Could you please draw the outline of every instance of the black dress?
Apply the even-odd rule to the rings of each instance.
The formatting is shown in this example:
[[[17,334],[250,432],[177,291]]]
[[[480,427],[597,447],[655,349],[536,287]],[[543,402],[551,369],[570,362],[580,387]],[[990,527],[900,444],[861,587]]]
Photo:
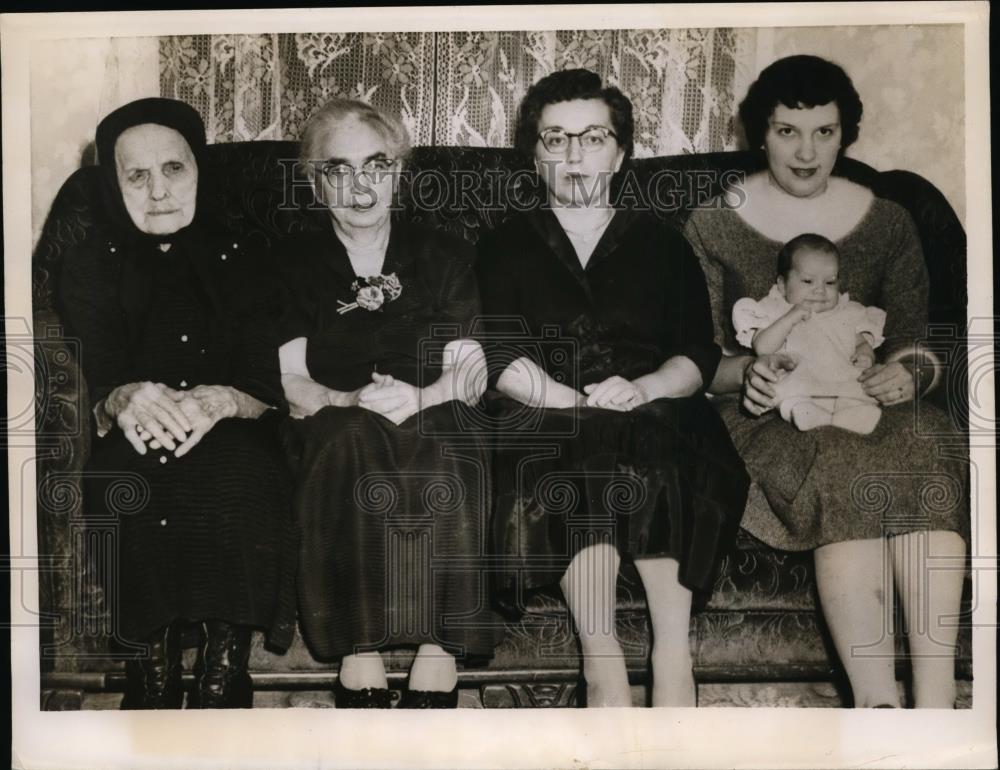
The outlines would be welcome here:
[[[504,433],[496,458],[497,498],[494,525],[495,546],[506,562],[500,582],[504,603],[516,609],[523,601],[523,591],[558,581],[574,555],[587,545],[608,541],[630,557],[674,556],[680,563],[680,581],[702,599],[710,591],[718,559],[733,545],[750,481],[724,426],[702,393],[686,398],[660,398],[625,413],[597,408],[535,409],[493,393],[490,407]],[[519,215],[481,240],[477,270],[487,324],[485,342],[492,383],[510,362],[525,355],[555,380],[578,390],[616,374],[630,380],[656,370],[668,357],[685,356],[697,366],[707,386],[721,358],[713,334],[707,291],[698,263],[684,238],[652,218],[623,209],[615,213],[584,270],[554,213],[542,209]]]
[[[86,517],[92,526],[115,527],[118,568],[108,576],[118,593],[117,623],[122,639],[139,640],[171,621],[216,619],[266,630],[271,645],[287,648],[294,631],[295,532],[290,509],[291,484],[278,439],[281,412],[272,409],[257,419],[230,418],[219,421],[188,454],[179,459],[162,448],[139,455],[116,426],[102,437],[94,437],[84,479]],[[192,226],[170,237],[168,251],[160,250],[157,239],[137,234],[96,237],[66,257],[60,283],[61,314],[69,334],[79,338],[81,363],[93,405],[121,384],[145,381],[159,382],[180,390],[200,385],[230,385],[266,403],[283,405],[277,356],[276,325],[280,298],[262,262],[224,234]]]
[[[436,643],[458,656],[489,656],[499,631],[488,612],[487,580],[481,575],[491,480],[489,452],[477,434],[463,436],[465,428],[476,423],[477,411],[457,400],[423,410],[399,425],[363,407],[326,407],[304,419],[289,419],[285,425],[286,446],[298,473],[295,507],[301,532],[299,595],[301,628],[314,656],[325,659],[392,646]],[[281,247],[289,294],[283,339],[307,337],[307,366],[312,379],[335,390],[352,391],[370,383],[373,370],[423,388],[441,376],[441,352],[449,341],[468,337],[472,320],[479,311],[479,296],[471,266],[472,249],[462,241],[440,233],[399,224],[393,224],[382,274],[396,273],[403,290],[377,310],[358,308],[340,315],[336,309],[355,300],[353,268],[326,214],[318,231],[292,236]]]

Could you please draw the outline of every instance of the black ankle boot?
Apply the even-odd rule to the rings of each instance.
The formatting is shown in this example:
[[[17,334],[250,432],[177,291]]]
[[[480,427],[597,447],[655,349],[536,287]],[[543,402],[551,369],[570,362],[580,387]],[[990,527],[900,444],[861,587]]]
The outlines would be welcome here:
[[[175,624],[168,624],[143,641],[149,648],[148,657],[126,661],[126,689],[120,708],[124,710],[153,709],[180,709],[183,697],[181,682],[181,652],[179,632]]]
[[[252,708],[253,702],[252,680],[247,670],[250,652],[251,628],[244,626],[234,626],[222,621],[207,621],[203,624],[205,636],[195,668],[195,687],[189,700],[189,708]]]

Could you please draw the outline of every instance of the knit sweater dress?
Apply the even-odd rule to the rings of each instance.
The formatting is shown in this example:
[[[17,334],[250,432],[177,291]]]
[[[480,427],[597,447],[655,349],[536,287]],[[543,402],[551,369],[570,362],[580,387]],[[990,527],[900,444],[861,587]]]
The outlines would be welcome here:
[[[946,413],[919,399],[883,409],[883,416],[873,433],[864,436],[829,426],[803,432],[781,419],[776,410],[754,418],[741,409],[738,393],[713,399],[753,479],[765,496],[770,506],[750,506],[741,524],[748,532],[775,548],[804,551],[826,544],[924,530],[957,531],[969,540],[967,442]],[[863,305],[873,305],[886,310],[885,343],[878,352],[881,360],[927,336],[928,276],[916,229],[906,210],[892,201],[876,198],[858,224],[839,241],[841,289]],[[764,297],[773,283],[776,257],[782,244],[761,234],[721,201],[692,212],[684,231],[706,274],[717,340],[727,355],[750,353],[737,342],[731,319],[734,304],[742,297]]]

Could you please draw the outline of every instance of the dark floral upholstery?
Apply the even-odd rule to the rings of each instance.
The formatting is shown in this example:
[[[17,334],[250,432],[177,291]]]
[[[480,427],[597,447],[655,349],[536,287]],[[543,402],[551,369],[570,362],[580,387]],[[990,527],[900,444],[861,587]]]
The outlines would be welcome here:
[[[80,168],[64,185],[54,203],[33,258],[33,289],[37,366],[38,503],[39,553],[43,554],[42,607],[48,620],[43,629],[43,672],[115,671],[119,667],[107,655],[111,631],[104,594],[89,564],[106,542],[93,540],[85,547],[81,518],[80,479],[89,449],[87,393],[76,362],[76,346],[63,337],[52,303],[64,252],[102,224],[90,201],[96,200],[97,168]],[[777,552],[742,534],[736,550],[725,558],[709,607],[692,622],[691,634],[698,675],[702,681],[767,681],[830,678],[835,666],[816,601],[811,554]],[[473,242],[535,192],[529,162],[513,150],[455,147],[415,148],[401,195],[399,217],[446,229]],[[306,213],[312,199],[306,181],[296,171],[297,144],[290,142],[254,142],[210,146],[201,178],[222,225],[265,247],[281,235],[312,226]],[[913,214],[923,243],[931,277],[931,320],[943,330],[937,342],[959,367],[966,303],[966,241],[962,226],[941,193],[923,178],[905,171],[878,172],[860,162],[844,159],[836,171],[903,205]],[[637,160],[632,165],[631,187],[621,185],[616,192],[650,206],[663,220],[681,227],[690,209],[717,193],[726,173],[746,173],[761,167],[758,153],[718,153]],[[540,594],[520,622],[512,623],[488,670],[518,672],[536,670],[565,673],[578,667],[577,650],[564,604],[557,597]],[[619,626],[631,667],[641,670],[649,641],[642,591],[633,568],[625,567],[619,591]],[[274,672],[328,670],[311,660],[299,637],[288,654],[279,657],[259,647],[254,650],[253,668]],[[494,705],[514,705],[526,695],[493,681],[482,697]],[[557,706],[572,695],[560,685],[548,692],[544,673],[530,679],[539,684],[532,697]],[[959,669],[966,678],[971,672],[969,632],[962,628]],[[399,653],[393,658],[404,665],[408,656]],[[758,493],[750,504],[765,504]]]

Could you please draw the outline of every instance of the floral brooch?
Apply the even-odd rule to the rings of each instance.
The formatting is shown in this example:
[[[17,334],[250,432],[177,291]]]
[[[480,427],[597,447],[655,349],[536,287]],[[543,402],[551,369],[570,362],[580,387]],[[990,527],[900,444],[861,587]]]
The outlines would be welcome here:
[[[360,278],[352,283],[351,289],[357,294],[354,302],[348,303],[338,300],[337,313],[344,314],[355,309],[360,308],[370,311],[379,310],[385,302],[392,301],[399,297],[402,292],[402,286],[396,274],[392,272],[388,275],[382,275]]]

